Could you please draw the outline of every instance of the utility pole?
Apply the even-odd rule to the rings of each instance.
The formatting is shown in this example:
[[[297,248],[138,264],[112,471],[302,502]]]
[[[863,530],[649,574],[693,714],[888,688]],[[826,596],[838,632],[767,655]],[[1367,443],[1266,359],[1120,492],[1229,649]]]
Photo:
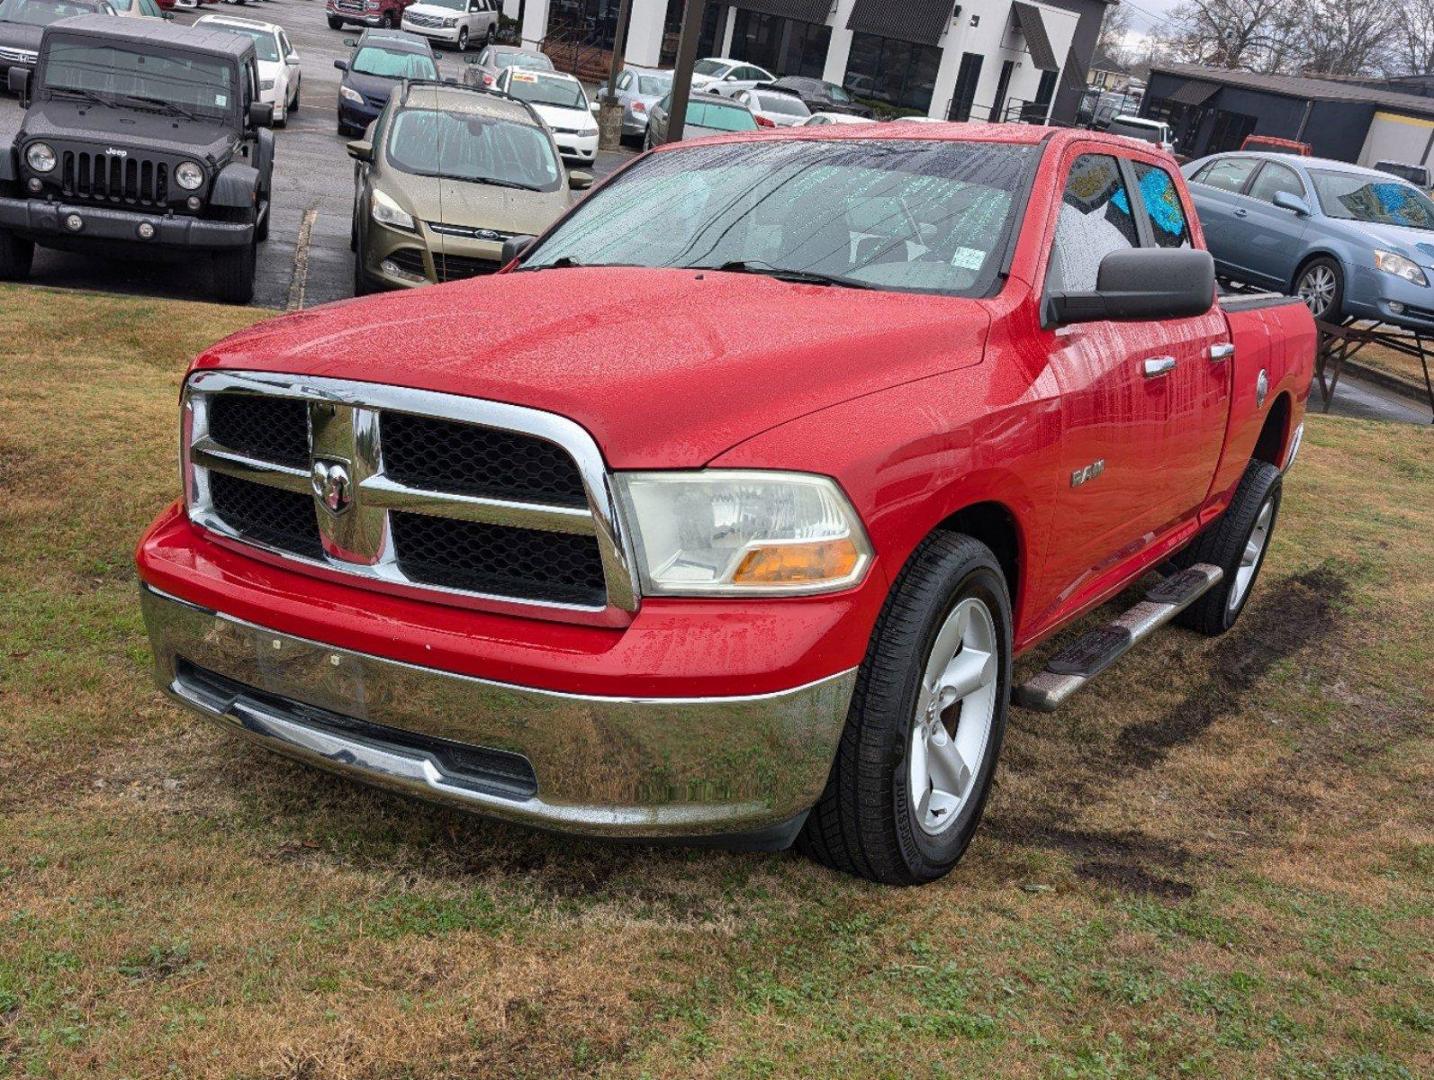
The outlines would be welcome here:
[[[682,27],[672,89],[667,141],[674,142],[682,139],[691,91],[691,84],[696,58],[698,42],[708,0],[687,0]]]
[[[620,146],[622,135],[622,110],[616,100],[616,84],[619,72],[625,62],[625,52],[631,16],[632,0],[621,0],[617,20],[609,74],[605,90],[600,95],[599,115],[600,145],[605,150],[615,150]]]

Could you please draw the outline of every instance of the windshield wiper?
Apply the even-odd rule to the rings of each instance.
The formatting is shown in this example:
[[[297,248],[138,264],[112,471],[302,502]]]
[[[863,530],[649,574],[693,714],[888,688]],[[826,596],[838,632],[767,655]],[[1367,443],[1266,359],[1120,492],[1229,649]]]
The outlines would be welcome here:
[[[123,94],[122,96],[127,100],[151,105],[175,115],[191,120],[197,119],[196,114],[166,99],[132,94]]]
[[[94,103],[109,107],[117,107],[113,101],[92,90],[68,87],[49,87],[50,94],[61,94],[76,97]]]
[[[480,176],[482,177],[470,177],[454,178],[481,185],[502,187],[530,191],[541,191],[541,188],[516,181],[495,177]]]
[[[868,290],[875,287],[867,283],[851,278],[796,269],[783,268],[761,260],[733,260],[717,266],[689,266],[682,269],[703,270],[760,275],[791,283],[810,284]]]

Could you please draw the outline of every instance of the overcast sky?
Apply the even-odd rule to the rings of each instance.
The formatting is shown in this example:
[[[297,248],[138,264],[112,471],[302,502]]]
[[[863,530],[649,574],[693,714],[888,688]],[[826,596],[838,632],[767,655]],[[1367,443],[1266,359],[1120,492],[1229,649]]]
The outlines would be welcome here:
[[[1121,0],[1121,5],[1129,12],[1131,19],[1131,39],[1129,43],[1132,48],[1139,48],[1144,38],[1148,37],[1153,29],[1160,25],[1170,11],[1178,4],[1180,0]]]

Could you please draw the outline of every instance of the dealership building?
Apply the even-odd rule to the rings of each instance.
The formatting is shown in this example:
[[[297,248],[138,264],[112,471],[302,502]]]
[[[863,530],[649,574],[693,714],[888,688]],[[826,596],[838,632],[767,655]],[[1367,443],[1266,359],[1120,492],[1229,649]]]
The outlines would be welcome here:
[[[742,59],[780,75],[814,76],[845,87],[854,95],[885,111],[961,120],[1073,121],[1108,0],[978,0],[956,4],[951,0],[709,0],[701,28],[699,55]],[[564,44],[579,44],[600,60],[613,43],[620,0],[507,0],[505,12],[520,21],[524,45],[559,55]],[[625,55],[629,64],[666,67],[674,64],[686,0],[632,0],[632,21]]]

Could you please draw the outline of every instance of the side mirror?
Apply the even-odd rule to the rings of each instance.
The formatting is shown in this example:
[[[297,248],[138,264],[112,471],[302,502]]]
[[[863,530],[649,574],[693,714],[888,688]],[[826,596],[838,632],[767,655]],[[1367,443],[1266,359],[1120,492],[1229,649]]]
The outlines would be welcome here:
[[[1199,316],[1210,310],[1216,299],[1215,263],[1209,252],[1188,248],[1147,248],[1115,251],[1105,256],[1099,265],[1096,291],[1055,293],[1048,297],[1043,323],[1048,326],[1097,321],[1152,321]]]
[[[349,66],[347,61],[341,60],[336,60],[333,62],[336,69],[342,71],[347,72]]]
[[[595,99],[590,104],[590,112],[597,114],[600,112],[602,104],[601,99]]]
[[[591,188],[595,182],[595,178],[591,173],[581,170],[574,170],[569,172],[568,179],[569,188],[572,190],[586,190]]]
[[[1311,210],[1308,204],[1301,198],[1290,192],[1280,191],[1273,196],[1273,205],[1292,212],[1301,217],[1307,217],[1311,215]]]
[[[348,48],[356,48],[358,44],[358,39],[351,37],[343,39],[344,46]]]
[[[506,266],[523,255],[536,242],[536,237],[531,235],[516,235],[504,240],[500,257],[502,265]]]
[[[7,79],[9,91],[23,100],[27,98],[31,74],[28,69],[20,67],[9,67]]]
[[[298,53],[292,53],[286,58],[285,62],[288,66],[297,67],[301,66],[301,59]]]
[[[372,143],[365,140],[357,140],[346,143],[346,149],[349,156],[356,161],[368,163],[373,162],[374,150]]]
[[[274,107],[271,103],[255,102],[250,105],[248,113],[248,119],[250,126],[258,128],[272,127]]]

